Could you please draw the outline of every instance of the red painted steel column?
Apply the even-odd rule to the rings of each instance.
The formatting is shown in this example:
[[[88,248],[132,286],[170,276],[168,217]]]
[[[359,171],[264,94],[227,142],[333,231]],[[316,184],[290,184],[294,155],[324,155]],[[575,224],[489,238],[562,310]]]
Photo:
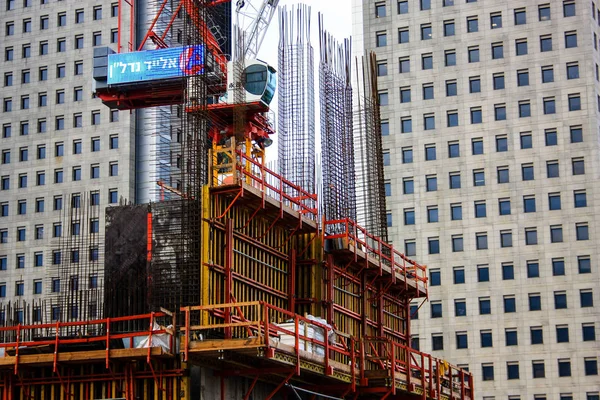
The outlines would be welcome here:
[[[293,313],[295,313],[296,286],[296,250],[292,249],[289,254],[288,269],[289,276],[288,277],[288,310]]]
[[[233,281],[232,277],[233,259],[233,223],[231,219],[227,219],[225,229],[226,229],[225,252],[225,293],[225,303],[227,304],[231,303],[232,299]],[[225,313],[225,323],[232,323],[231,312],[231,307],[226,307],[224,311]],[[232,336],[232,331],[230,327],[225,329],[225,337],[229,340]]]

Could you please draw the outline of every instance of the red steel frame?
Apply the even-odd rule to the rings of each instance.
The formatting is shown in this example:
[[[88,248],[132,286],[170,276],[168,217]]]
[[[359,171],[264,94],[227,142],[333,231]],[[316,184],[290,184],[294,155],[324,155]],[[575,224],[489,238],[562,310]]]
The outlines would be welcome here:
[[[236,159],[234,168],[237,172],[236,177],[236,183],[241,186],[241,190],[236,198],[236,200],[243,195],[244,186],[239,183],[247,181],[249,185],[259,190],[263,199],[263,206],[267,196],[280,203],[281,214],[283,213],[284,205],[314,221],[318,221],[317,195],[308,192],[299,186],[289,181],[279,174],[271,170],[253,158],[242,151],[236,150]],[[209,182],[213,182],[213,187],[221,186],[217,183],[215,183],[214,174],[220,175],[217,171],[222,167],[220,165],[216,165],[210,170],[212,175],[209,179]],[[229,210],[229,208],[222,214],[218,219],[224,216]],[[229,207],[234,205],[235,201],[232,201]]]
[[[64,345],[90,343],[105,343],[105,358],[106,368],[109,368],[111,340],[118,339],[129,339],[130,348],[133,348],[133,337],[150,337],[146,361],[150,362],[152,335],[168,333],[166,329],[153,329],[156,318],[166,317],[167,313],[159,312],[153,312],[148,314],[83,321],[49,323],[33,325],[23,325],[0,327],[0,335],[5,336],[12,333],[16,339],[14,342],[0,343],[0,349],[4,349],[4,357],[8,357],[6,349],[15,349],[14,364],[14,373],[18,374],[19,364],[19,349],[25,347],[33,347],[47,345],[54,345],[56,350],[53,357],[53,372],[57,371],[59,351],[59,346]],[[111,324],[149,320],[149,329],[131,332],[117,333],[111,333]],[[69,338],[61,337],[61,328],[83,332],[90,327],[97,329],[105,333],[88,337]],[[54,330],[54,338],[22,340],[23,332],[29,338],[35,338],[43,330]],[[169,353],[173,351],[174,343],[172,333],[170,338]]]
[[[323,239],[332,239],[341,238],[346,240],[346,243],[354,245],[354,250],[362,250],[367,256],[378,260],[379,270],[379,276],[383,275],[383,268],[386,267],[394,271],[391,275],[392,282],[395,283],[398,276],[404,277],[405,285],[409,280],[414,280],[417,285],[417,288],[421,287],[424,291],[425,298],[427,295],[427,285],[428,279],[426,273],[426,267],[409,258],[389,244],[384,242],[380,237],[373,235],[350,219],[346,218],[347,219],[329,220],[324,221],[323,232],[328,231],[328,226],[335,227],[340,233],[324,235]]]
[[[331,342],[326,333],[323,340],[307,336],[298,327],[308,323],[328,333],[332,328],[317,322],[261,301],[184,307],[180,310],[185,314],[185,325],[179,329],[183,333],[181,347],[184,362],[190,360],[190,339],[193,333],[206,330],[233,330],[241,327],[248,336],[256,339],[252,342],[248,341],[248,346],[264,348],[265,358],[272,358],[277,351],[283,351],[275,344],[282,334],[294,337],[292,349],[296,359],[293,369],[267,398],[271,398],[289,381],[302,373],[301,362],[303,351],[309,344],[322,347],[324,356],[321,362],[325,376],[331,376],[335,368],[345,364],[345,372],[350,375],[351,383],[340,388],[344,395],[355,394],[355,399],[361,394],[379,394],[384,399],[398,393],[397,383],[406,385],[409,393],[421,393],[421,399],[440,399],[444,396],[450,399],[473,399],[473,376],[468,372],[437,358],[386,338],[374,336],[357,339],[338,332],[337,338],[347,338],[346,342],[342,340]],[[249,397],[260,375],[270,375],[276,372],[284,372],[281,368],[249,369],[242,369],[223,373],[219,376],[249,376],[255,378],[244,398]],[[191,313],[226,314],[228,309],[232,317],[229,322],[195,325],[190,325]],[[370,372],[386,371],[388,378],[388,384],[369,384]],[[276,317],[280,320],[293,320],[294,330],[286,329],[272,322]],[[219,343],[212,344],[206,348],[212,351],[218,349],[227,350],[227,338]],[[242,309],[246,309],[246,315],[252,313],[261,317],[256,320],[247,320]],[[240,348],[238,343],[232,349]],[[201,314],[199,320],[204,320]]]

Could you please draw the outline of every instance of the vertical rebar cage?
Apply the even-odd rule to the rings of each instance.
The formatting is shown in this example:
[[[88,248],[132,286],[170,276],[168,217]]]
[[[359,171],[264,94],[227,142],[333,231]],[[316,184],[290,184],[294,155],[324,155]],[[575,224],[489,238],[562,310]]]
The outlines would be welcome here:
[[[280,174],[310,193],[315,193],[315,111],[314,88],[314,61],[313,48],[310,41],[311,19],[311,7],[301,4],[290,8],[283,6],[279,11],[278,79],[278,157]]]
[[[319,13],[319,30],[320,52],[319,75],[321,137],[323,188],[322,210],[326,219],[333,220],[345,218],[356,220],[356,195],[353,132],[351,72],[351,44],[350,39],[344,39],[344,43],[339,43],[323,28],[323,16]]]

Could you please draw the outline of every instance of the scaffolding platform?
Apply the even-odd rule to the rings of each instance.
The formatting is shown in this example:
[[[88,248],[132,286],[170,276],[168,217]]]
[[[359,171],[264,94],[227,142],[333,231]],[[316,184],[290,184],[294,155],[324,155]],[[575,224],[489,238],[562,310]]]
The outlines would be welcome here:
[[[404,286],[404,290],[413,298],[428,297],[426,266],[421,265],[395,249],[392,245],[388,244],[378,237],[370,233],[350,219],[341,219],[325,221],[323,232],[332,232],[325,235],[323,239],[325,251],[330,254],[334,254],[338,262],[347,263],[347,269],[358,271],[365,270],[389,280],[391,284]]]
[[[193,313],[200,313],[194,317],[206,322],[199,325],[187,324],[179,329],[183,332],[181,352],[187,363],[208,365],[219,370],[218,376],[243,376],[285,385],[292,385],[307,389],[318,388],[321,393],[343,397],[351,394],[390,398],[409,395],[417,396],[423,399],[472,399],[472,376],[466,371],[423,353],[385,338],[370,337],[358,340],[313,319],[294,314],[262,302],[247,302],[182,308],[188,322],[193,318]],[[210,316],[225,309],[229,310],[233,322],[227,323],[211,320]],[[313,334],[320,329],[322,334]]]

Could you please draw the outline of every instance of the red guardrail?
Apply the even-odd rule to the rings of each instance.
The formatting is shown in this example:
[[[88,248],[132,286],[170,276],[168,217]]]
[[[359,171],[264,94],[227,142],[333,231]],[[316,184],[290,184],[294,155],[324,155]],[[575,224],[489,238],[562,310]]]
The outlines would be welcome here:
[[[241,178],[245,178],[250,181],[250,185],[258,188],[263,191],[269,196],[300,213],[306,215],[310,219],[316,221],[318,213],[317,204],[317,195],[308,192],[299,186],[286,179],[282,176],[271,170],[247,155],[243,151],[235,150],[238,156],[240,161],[236,163],[236,169],[239,173]]]
[[[173,354],[174,344],[172,332],[162,329],[153,329],[154,325],[157,318],[167,317],[167,313],[157,312],[148,314],[83,321],[49,323],[0,327],[0,336],[3,340],[8,336],[10,340],[0,343],[0,349],[4,349],[3,357],[7,356],[7,349],[15,349],[15,374],[18,370],[20,350],[26,347],[33,347],[47,345],[54,346],[54,370],[56,370],[60,345],[91,343],[105,343],[104,348],[106,352],[106,365],[108,369],[109,353],[111,349],[111,340],[129,339],[129,348],[134,348],[134,337],[149,337],[147,358],[151,356],[152,340],[152,335],[168,333],[169,337],[169,352]],[[111,333],[115,323],[147,321],[149,329]],[[88,337],[85,333],[90,329],[96,332]],[[63,333],[67,330],[69,331],[68,336]],[[173,316],[169,316],[170,321]]]
[[[333,232],[323,237],[326,239],[335,239],[340,238],[344,239],[349,243],[354,243],[355,247],[365,252],[365,254],[379,260],[380,268],[384,265],[391,269],[393,265],[395,273],[423,284],[426,291],[428,278],[426,272],[426,266],[420,264],[409,258],[389,244],[383,241],[380,237],[373,235],[350,219],[346,218],[337,220],[329,220],[324,222],[324,232]]]

